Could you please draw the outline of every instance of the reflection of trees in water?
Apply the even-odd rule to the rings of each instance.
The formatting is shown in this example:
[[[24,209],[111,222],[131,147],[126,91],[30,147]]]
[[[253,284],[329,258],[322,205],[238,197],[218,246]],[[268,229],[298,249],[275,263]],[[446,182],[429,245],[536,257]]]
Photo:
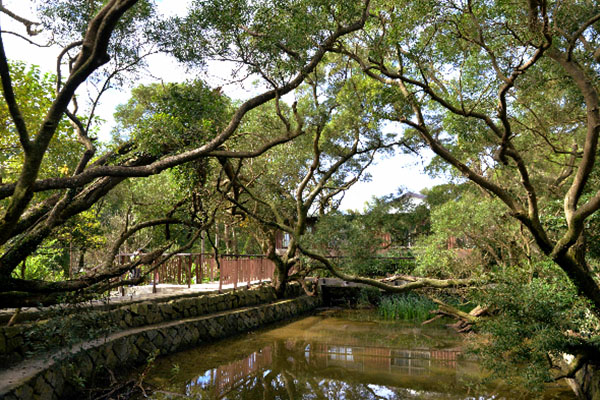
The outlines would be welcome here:
[[[309,343],[302,341],[287,340],[274,342],[240,360],[214,368],[188,382],[186,389],[188,395],[204,399],[316,399],[390,399],[411,397],[406,389],[396,389],[364,382],[366,377],[363,373],[392,372],[420,375],[427,374],[433,362],[441,362],[445,368],[456,368],[457,351],[430,350],[402,350],[379,347],[336,345],[323,343]]]

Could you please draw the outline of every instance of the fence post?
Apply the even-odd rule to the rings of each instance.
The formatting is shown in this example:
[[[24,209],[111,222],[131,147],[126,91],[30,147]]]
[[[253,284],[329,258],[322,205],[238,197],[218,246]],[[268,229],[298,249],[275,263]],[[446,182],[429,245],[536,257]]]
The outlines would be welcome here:
[[[192,287],[191,286],[191,281],[192,263],[192,257],[191,253],[188,257],[188,263],[187,274],[188,288]]]
[[[244,265],[240,262],[235,262],[234,264],[237,271],[237,283],[242,283],[244,279]]]
[[[125,290],[124,286],[121,285],[120,290],[122,296],[125,296]],[[124,258],[127,256],[121,255],[120,258],[120,264],[123,265],[124,263]],[[119,277],[119,281],[121,281],[123,280],[122,275]]]
[[[258,265],[259,265],[259,269],[258,276],[259,286],[262,282],[263,270],[263,258],[260,258],[259,261],[260,261]]]
[[[233,290],[235,291],[237,287],[237,285],[239,274],[239,266],[237,265],[235,265],[234,272],[235,270],[235,274],[233,282],[234,285]]]
[[[153,288],[152,293],[157,293],[157,289],[156,286],[157,282],[158,268],[155,268],[153,270]],[[154,268],[157,265],[156,264],[156,259],[153,263]]]
[[[163,274],[163,282],[161,283],[167,283],[169,280],[170,266],[172,262],[172,260],[167,260],[164,265]]]
[[[201,260],[202,256],[201,255],[197,255],[196,258],[196,284],[200,284],[202,283],[199,272],[199,268],[201,268]]]
[[[251,281],[252,277],[251,275],[252,269],[252,265],[249,260],[249,258],[244,260],[243,261],[243,262],[245,266],[246,279],[247,283],[246,285],[249,289]]]
[[[181,256],[176,256],[177,258],[177,284],[180,285],[182,284],[182,261]]]
[[[225,273],[224,273],[226,269],[223,268],[223,263],[221,266],[221,270],[219,276],[219,288],[218,290],[220,294],[222,291],[223,281]],[[211,259],[210,273],[211,279],[211,283],[213,280],[213,264]]]

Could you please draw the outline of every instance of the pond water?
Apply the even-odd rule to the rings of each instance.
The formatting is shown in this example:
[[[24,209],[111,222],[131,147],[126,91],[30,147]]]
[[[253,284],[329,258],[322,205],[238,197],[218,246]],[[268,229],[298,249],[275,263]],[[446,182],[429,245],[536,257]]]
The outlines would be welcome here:
[[[264,400],[273,399],[345,399],[349,400],[392,399],[530,399],[533,395],[510,389],[501,383],[480,384],[481,376],[479,365],[461,350],[461,336],[442,326],[430,327],[404,323],[374,320],[373,312],[327,311],[290,322],[157,359],[144,381],[156,390],[149,397],[156,399],[175,399],[179,398]],[[575,399],[568,386],[557,385],[548,389],[540,398],[549,399]]]

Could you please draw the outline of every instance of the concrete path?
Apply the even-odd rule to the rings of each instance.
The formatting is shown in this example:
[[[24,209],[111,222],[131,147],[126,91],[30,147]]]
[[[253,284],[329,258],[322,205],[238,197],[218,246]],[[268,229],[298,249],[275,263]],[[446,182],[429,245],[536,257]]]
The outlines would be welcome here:
[[[117,302],[137,300],[142,301],[178,295],[212,292],[219,291],[219,282],[211,282],[213,283],[193,284],[188,288],[187,283],[186,285],[166,284],[156,284],[156,293],[153,293],[153,284],[129,287],[124,287],[125,296],[118,290],[110,293],[109,302]],[[223,285],[222,290],[225,291],[233,290],[233,284]],[[248,287],[246,283],[237,285],[238,290]],[[261,283],[258,281],[253,281],[249,284],[254,285]],[[264,280],[261,282],[270,282],[270,280]]]
[[[216,293],[219,289],[219,281],[211,283],[193,284],[189,289],[187,285],[161,284],[156,284],[156,293],[153,293],[153,284],[146,285],[134,286],[124,288],[125,296],[118,290],[111,292],[109,297],[97,300],[93,300],[84,302],[86,306],[97,307],[103,308],[109,306],[110,308],[117,307],[123,304],[134,302],[151,301],[159,301],[172,298],[192,296],[201,294],[212,293]],[[51,307],[29,307],[21,309],[17,322],[29,321],[37,319],[38,315]],[[0,309],[0,324],[5,323],[11,318],[17,310],[13,308]],[[233,284],[222,286],[222,291],[225,292],[233,290]],[[248,287],[246,283],[237,285],[238,291]],[[251,285],[256,285],[261,282],[252,280]],[[268,280],[262,280],[263,283],[271,282]],[[62,307],[65,305],[53,306],[56,307]]]

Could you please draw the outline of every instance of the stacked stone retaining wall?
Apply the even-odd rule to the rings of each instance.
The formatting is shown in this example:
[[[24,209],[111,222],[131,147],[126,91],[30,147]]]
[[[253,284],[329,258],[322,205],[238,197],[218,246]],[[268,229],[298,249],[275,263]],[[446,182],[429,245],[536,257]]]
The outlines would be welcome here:
[[[13,326],[0,328],[0,364],[5,368],[42,352],[88,340],[117,331],[186,318],[200,316],[221,311],[271,302],[276,299],[274,290],[270,285],[256,288],[204,295],[171,297],[166,299],[139,301],[98,306],[73,306],[37,311],[38,320],[34,322],[30,321]],[[299,285],[290,285],[286,298],[291,298],[300,295],[301,289]]]
[[[296,316],[318,307],[322,303],[319,297],[300,296],[296,298],[278,301],[272,303],[240,308],[213,314],[200,316],[191,316],[178,320],[171,318],[171,312],[165,313],[171,321],[154,323],[113,333],[103,338],[81,343],[54,353],[21,362],[18,367],[0,372],[0,398],[11,400],[36,398],[53,399],[75,396],[99,378],[106,375],[108,371],[118,371],[133,365],[140,365],[156,355],[167,354],[204,343],[256,328],[266,324]],[[225,309],[243,301],[257,301],[271,298],[270,290],[262,289],[253,293],[236,292],[236,296],[230,295],[227,300],[218,300],[214,297],[194,304],[178,307],[178,315],[191,314],[194,307],[196,315],[202,310]],[[147,307],[139,306],[131,310],[132,316],[142,316],[146,319],[149,314]],[[152,315],[156,315],[156,310],[152,310]],[[204,304],[201,308],[197,304]]]

